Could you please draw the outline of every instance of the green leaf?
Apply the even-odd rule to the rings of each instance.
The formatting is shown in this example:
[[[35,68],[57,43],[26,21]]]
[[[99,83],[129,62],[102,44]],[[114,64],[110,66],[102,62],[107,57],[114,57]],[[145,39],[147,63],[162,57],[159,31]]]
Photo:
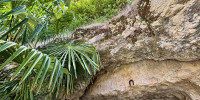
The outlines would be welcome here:
[[[40,80],[40,82],[37,89],[37,94],[39,92],[45,77],[51,62],[51,60],[48,56],[48,60],[46,64],[45,69],[42,76]]]
[[[72,51],[78,59],[84,70],[85,70],[85,68],[83,62],[78,55],[73,49]]]
[[[4,38],[6,36],[11,32],[18,28],[19,27],[20,27],[29,20],[27,19],[29,18],[26,18],[14,27],[1,36],[0,39]]]
[[[11,82],[17,75],[26,65],[33,57],[34,56],[36,56],[34,55],[38,52],[37,51],[33,49],[28,55],[18,68],[14,74],[11,78]]]
[[[22,46],[11,56],[0,66],[0,71],[2,69],[10,62],[21,53],[27,49],[25,46]]]
[[[86,69],[91,76],[91,73],[90,69],[87,64],[83,56],[81,56],[81,58],[83,62]]]
[[[56,97],[57,98],[59,94],[60,90],[60,88],[63,88],[61,86],[63,82],[62,83],[63,79],[63,72],[61,68],[61,72],[60,75],[61,73],[60,78],[58,84],[57,84]],[[53,89],[52,88],[52,90],[53,90]]]
[[[7,2],[18,1],[29,1],[27,0],[2,0],[1,2],[0,0],[0,4],[5,3],[3,2]]]
[[[70,75],[68,73],[67,78],[67,93],[69,93],[70,80]]]
[[[54,67],[53,68],[50,79],[49,83],[48,88],[50,88],[54,75],[58,64],[58,60],[56,58],[55,60]]]
[[[90,63],[92,65],[98,70],[99,70],[99,65],[97,65],[94,61],[89,58],[89,56],[82,52],[78,50],[75,50],[84,56]]]
[[[71,54],[69,53],[71,53],[69,48],[68,51],[68,69],[70,72],[71,64]]]
[[[63,68],[62,67],[63,73],[67,75],[67,74],[71,74],[70,73],[67,68]]]
[[[18,83],[20,84],[24,81],[31,72],[32,70],[41,58],[42,58],[43,55],[40,51],[36,56],[34,61],[33,61],[31,65],[22,77],[20,82]]]
[[[31,100],[34,100],[33,92],[31,90],[30,93]]]
[[[66,51],[62,56],[61,58],[65,55],[64,59],[62,60],[63,59],[59,59],[63,61],[62,63],[62,66],[66,65],[65,64],[66,58],[68,54],[68,51]]]
[[[74,68],[75,78],[77,78],[77,74],[76,67],[74,54],[72,50],[71,51],[72,63]]]
[[[61,68],[61,64],[59,64],[56,74],[56,76],[54,80],[54,82],[52,86],[51,91],[53,91],[55,87],[55,85],[58,79],[60,72]]]
[[[37,34],[43,29],[44,25],[45,24],[40,24],[38,25],[37,25],[33,33],[33,34],[30,39],[29,42],[30,43]]]
[[[25,30],[23,35],[23,39],[22,43],[24,46],[27,42],[27,38],[28,32],[27,26],[26,24]]]
[[[0,52],[2,52],[3,50],[7,50],[6,49],[11,47],[12,46],[16,45],[16,43],[12,42],[7,42],[7,43],[0,47]]]
[[[18,31],[16,32],[13,40],[12,41],[16,42],[17,39],[18,41],[19,36],[22,32],[23,30],[24,32],[23,28],[25,27],[22,26],[18,29],[20,30],[16,30]]]
[[[21,14],[26,13],[26,10],[24,9],[22,9],[18,11],[12,14],[15,15],[15,16]]]
[[[44,68],[46,63],[47,63],[48,57],[46,54],[45,57],[44,57],[41,65],[39,71],[36,76],[31,87],[31,91],[33,89],[39,78]]]
[[[22,9],[25,9],[27,7],[25,5],[21,5],[13,9],[4,15],[2,16],[0,16],[0,20],[1,19],[9,15]],[[3,2],[7,1],[8,3],[8,0],[4,0],[5,1],[0,1],[0,4]],[[10,1],[12,0],[9,0]]]
[[[6,41],[0,40],[0,44],[3,43],[7,42]]]

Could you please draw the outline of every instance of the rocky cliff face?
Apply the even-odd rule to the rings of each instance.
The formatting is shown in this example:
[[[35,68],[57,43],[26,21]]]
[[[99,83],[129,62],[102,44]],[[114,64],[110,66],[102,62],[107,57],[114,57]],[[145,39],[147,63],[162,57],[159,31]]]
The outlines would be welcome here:
[[[85,90],[84,94],[80,93],[81,99],[86,100],[92,99],[102,100],[106,99],[110,100],[114,99],[150,100],[156,99],[163,100],[200,100],[200,60],[199,62],[200,54],[200,0],[135,0],[133,4],[113,18],[107,23],[103,23],[92,25],[77,29],[72,36],[76,39],[85,39],[87,42],[96,46],[100,53],[104,67],[96,77],[96,80],[86,89],[87,84],[80,89]]]

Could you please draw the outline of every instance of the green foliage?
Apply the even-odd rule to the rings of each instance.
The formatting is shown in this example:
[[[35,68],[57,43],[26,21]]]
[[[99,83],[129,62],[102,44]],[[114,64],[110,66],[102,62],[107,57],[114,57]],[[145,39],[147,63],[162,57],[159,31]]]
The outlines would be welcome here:
[[[45,96],[52,97],[53,95],[56,99],[59,96],[60,92],[64,92],[67,94],[72,93],[74,88],[74,84],[83,77],[83,73],[86,79],[90,79],[94,75],[101,65],[99,55],[95,48],[92,46],[81,43],[76,43],[68,41],[62,43],[50,44],[45,48],[41,49],[42,53],[34,49],[30,49],[24,46],[21,46],[13,42],[8,42],[0,40],[0,57],[6,59],[0,66],[0,71],[6,71],[7,73],[2,75],[0,79],[0,97],[4,98],[4,100],[10,98],[20,99],[26,100],[30,100],[31,98],[35,98],[40,97],[41,93],[45,93]],[[6,70],[5,66],[9,64],[12,61],[16,62],[20,65]],[[10,74],[13,73],[13,75]]]
[[[66,94],[73,93],[73,89],[77,86],[75,86],[80,80],[85,79],[88,83],[88,80],[92,80],[93,75],[100,69],[101,64],[99,55],[97,51],[93,46],[82,43],[78,43],[71,41],[59,42],[61,43],[48,44],[44,49],[38,49],[36,46],[37,42],[46,41],[61,34],[68,29],[66,27],[73,27],[73,29],[79,26],[83,23],[90,17],[95,19],[95,17],[85,15],[85,17],[81,14],[71,13],[70,7],[71,3],[68,1],[63,2],[62,0],[55,1],[53,0],[4,0],[0,2],[0,74],[0,98],[4,100],[34,100],[40,98],[56,99],[61,93]],[[17,66],[9,68],[7,67],[13,62],[18,64]],[[78,15],[80,19],[76,19]],[[67,4],[69,8],[66,7]]]
[[[1,14],[0,23],[0,29],[1,31],[5,31],[10,30],[15,32],[9,32],[4,34],[3,38],[0,33],[1,39],[5,39],[13,41],[12,39],[16,38],[15,42],[19,41],[24,39],[22,38],[29,38],[27,39],[33,38],[28,34],[33,34],[35,28],[40,24],[44,24],[44,26],[40,33],[41,34],[36,34],[34,38],[39,37],[36,39],[30,39],[34,41],[34,42],[45,41],[51,38],[55,38],[56,36],[67,32],[71,32],[72,31],[78,27],[92,23],[96,22],[98,20],[98,22],[103,22],[107,20],[114,15],[132,0],[56,0],[58,1],[50,0],[5,0],[1,2],[0,7],[0,16]],[[20,24],[19,23],[23,20],[27,17],[28,21]],[[25,29],[26,31],[26,37],[21,37],[23,36],[19,34],[25,33]],[[12,33],[16,33],[16,32],[20,33],[17,35]],[[103,18],[105,20],[99,20],[99,19]],[[29,41],[28,41],[24,43],[31,42]],[[19,25],[16,27],[17,23]],[[4,37],[9,35],[9,37]]]
[[[68,69],[69,72],[71,76],[69,76],[71,80],[76,80],[76,81],[72,81],[66,80],[67,84],[67,92],[73,92],[69,90],[73,90],[73,84],[78,80],[75,79],[79,79],[79,80],[84,77],[85,78],[88,80],[92,76],[96,74],[97,70],[99,70],[100,66],[102,66],[101,64],[100,57],[97,50],[93,47],[93,46],[82,43],[78,43],[71,41],[64,41],[66,42],[57,43],[53,43],[49,44],[44,48],[43,48],[39,50],[51,56],[57,57],[62,63],[63,66],[66,65],[64,68]],[[78,75],[81,74],[83,75]]]
[[[125,5],[131,0],[83,0],[75,1],[77,0],[72,0],[69,6],[69,7],[63,16],[64,20],[65,19],[67,18],[64,16],[68,16],[69,18],[69,14],[71,16],[68,20],[66,28],[69,30],[73,30],[82,25],[83,24],[87,24],[92,22],[95,21],[95,20],[103,17],[103,18],[108,19],[118,12],[120,10],[125,7]],[[104,21],[103,19],[102,23]]]
[[[58,84],[57,79],[54,74],[56,72],[56,73],[60,72],[60,69],[64,70],[64,68],[62,68],[61,64],[55,57],[53,58],[34,49],[31,50],[24,46],[21,46],[13,42],[8,42],[0,40],[0,56],[1,58],[5,58],[6,60],[0,67],[1,72],[2,71],[6,69],[3,68],[12,61],[16,62],[20,65],[6,70],[7,73],[1,77],[0,82],[1,82],[0,89],[0,95],[1,99],[5,100],[10,99],[13,95],[15,99],[24,100],[29,100],[32,98],[34,98],[34,94],[36,94],[41,91],[48,91],[40,88],[44,88],[48,85],[47,84],[44,79],[50,76],[54,76],[54,79],[50,79],[50,83],[54,82],[53,84]],[[68,72],[66,68],[64,72],[63,70],[63,73],[68,74],[70,73]],[[54,88],[49,88],[49,90],[54,91]],[[55,59],[54,63],[50,60]],[[53,69],[56,71],[51,71],[49,71]],[[52,85],[52,84],[49,84],[49,86]],[[32,91],[35,90],[36,92]],[[10,74],[13,73],[12,75]]]
[[[0,4],[2,8],[0,8],[1,15],[0,18],[0,23],[1,21],[0,27],[1,33],[0,35],[0,39],[11,41],[20,42],[24,41],[23,44],[29,43],[32,42],[32,41],[34,37],[31,37],[33,33],[38,32],[38,28],[34,28],[40,24],[39,22],[38,24],[38,19],[34,17],[32,17],[32,14],[26,14],[28,13],[26,10],[27,6],[24,4],[28,4],[29,3],[25,2],[27,0],[20,0],[16,1],[12,0],[5,0],[6,2]],[[31,41],[26,41],[25,43],[24,39],[31,39]],[[14,1],[12,2],[8,2],[9,1]],[[26,34],[27,35],[22,35],[22,34]],[[25,36],[27,37],[22,37]]]

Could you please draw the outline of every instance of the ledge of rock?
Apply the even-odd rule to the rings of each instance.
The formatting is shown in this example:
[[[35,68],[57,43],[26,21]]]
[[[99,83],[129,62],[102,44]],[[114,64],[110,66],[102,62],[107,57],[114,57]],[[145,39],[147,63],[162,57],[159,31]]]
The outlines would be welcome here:
[[[130,64],[126,65],[122,65],[122,66],[99,76],[98,77],[95,82],[89,89],[85,95],[82,99],[89,100],[97,99],[98,100],[101,98],[102,100],[107,99],[117,99],[122,100],[120,99],[143,100],[152,100],[156,99],[163,100],[199,100],[200,98],[200,63],[199,61],[185,62],[170,60],[161,61],[147,60],[142,60],[144,61],[140,61]]]
[[[150,100],[154,99],[169,100],[200,100],[200,62],[199,64],[200,55],[200,0],[135,0],[133,4],[122,11],[116,16],[112,18],[109,22],[96,24],[91,25],[77,29],[73,34],[72,38],[79,40],[83,39],[87,41],[88,44],[92,44],[99,50],[104,67],[96,77],[95,83],[90,85],[87,89],[85,88],[88,84],[81,89],[86,91],[83,93],[78,93],[82,95],[81,99],[89,100],[94,99],[104,100],[105,99],[117,99]]]

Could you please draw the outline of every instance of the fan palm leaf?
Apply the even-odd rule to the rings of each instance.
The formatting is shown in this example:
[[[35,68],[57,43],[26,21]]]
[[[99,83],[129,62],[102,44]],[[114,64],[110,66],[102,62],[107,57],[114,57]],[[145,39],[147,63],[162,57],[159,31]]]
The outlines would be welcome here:
[[[65,82],[63,83],[67,85],[66,86],[66,92],[68,93],[73,92],[74,84],[75,84],[77,79],[79,80],[83,77],[85,77],[87,81],[87,79],[91,79],[90,75],[91,76],[95,75],[97,70],[99,70],[102,65],[101,63],[99,54],[95,47],[94,47],[91,45],[83,43],[80,43],[72,41],[64,41],[66,42],[52,43],[51,43],[47,45],[41,49],[39,50],[51,56],[57,57],[60,61],[64,68],[66,68],[69,72],[70,74],[66,76],[64,76],[64,80],[66,79],[66,83]]]
[[[16,98],[22,98],[30,99],[38,96],[37,95],[45,92],[48,96],[55,93],[57,98],[59,93],[65,91],[68,95],[68,93],[72,93],[76,82],[82,77],[82,73],[87,76],[93,76],[100,67],[101,66],[100,59],[99,55],[97,51],[93,46],[86,44],[82,43],[78,43],[71,41],[67,41],[65,42],[48,44],[45,48],[40,49],[40,51],[23,46],[13,42],[7,42],[0,39],[0,58],[4,58],[5,60],[0,66],[0,71],[6,71],[10,74],[3,75],[1,79],[0,77],[0,82],[3,82],[0,86],[0,97],[4,96],[6,98],[13,96]],[[18,66],[6,70],[6,65],[12,62],[15,62],[19,64]],[[28,92],[24,92],[23,91],[29,90]],[[90,78],[92,77],[86,77],[86,79]],[[23,93],[18,94],[19,92],[23,92]],[[17,94],[20,96],[15,95]]]
[[[8,63],[12,62],[13,61],[19,63],[19,64],[20,65],[10,69],[8,70],[13,72],[12,73],[11,77],[7,77],[1,78],[1,80],[3,83],[0,88],[0,96],[2,96],[3,92],[7,91],[6,87],[10,86],[10,88],[16,92],[21,90],[20,86],[28,81],[31,81],[30,78],[34,79],[34,81],[30,83],[30,86],[25,87],[31,90],[34,90],[34,87],[38,86],[37,87],[36,91],[38,92],[42,90],[41,87],[43,88],[47,85],[46,84],[44,81],[44,79],[49,77],[50,76],[49,84],[48,87],[50,87],[57,83],[58,77],[60,77],[59,74],[57,76],[56,74],[62,72],[60,71],[64,71],[61,73],[69,74],[67,70],[65,68],[65,71],[59,69],[63,68],[62,67],[59,60],[56,58],[55,57],[53,58],[34,49],[30,49],[24,46],[21,46],[13,42],[8,42],[1,40],[0,41],[0,56],[1,58],[5,58],[6,60],[0,67],[0,71],[3,71]],[[50,89],[53,93],[53,89],[51,88]],[[54,61],[50,61],[53,59],[54,59]],[[9,95],[7,94],[7,96],[11,96]],[[36,82],[39,81],[39,83]],[[5,91],[2,90],[6,89],[5,90]],[[10,94],[12,94],[11,91]],[[11,56],[6,56],[9,55]],[[17,89],[16,87],[17,85]]]

